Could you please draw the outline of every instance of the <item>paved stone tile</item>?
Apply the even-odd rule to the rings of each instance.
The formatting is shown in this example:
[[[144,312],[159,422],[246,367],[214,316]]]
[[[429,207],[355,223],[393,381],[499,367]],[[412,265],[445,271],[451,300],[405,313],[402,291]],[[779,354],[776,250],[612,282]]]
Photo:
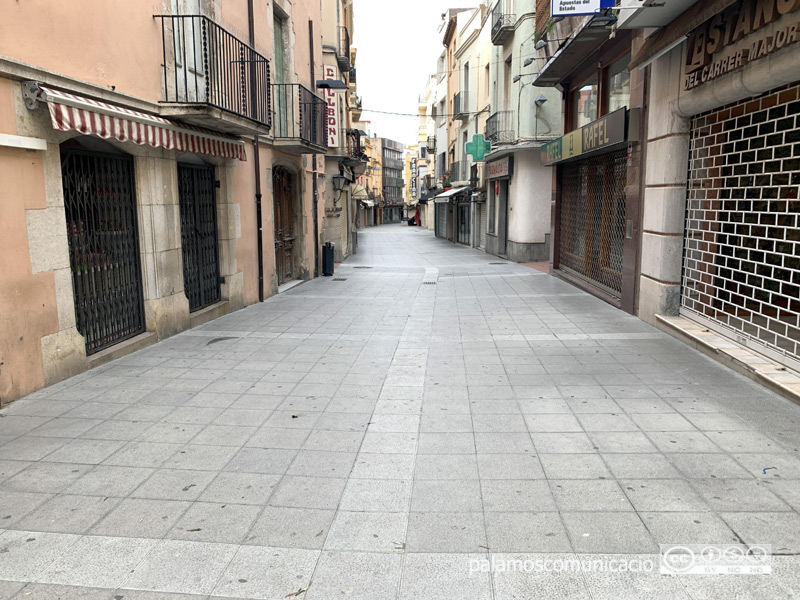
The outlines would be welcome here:
[[[499,572],[494,575],[494,599],[499,600],[510,600],[520,598],[568,598],[572,600],[592,600],[581,572],[565,570],[537,570],[534,566],[537,561],[542,561],[541,565],[552,564],[562,565],[576,558],[574,554],[547,554],[491,554],[495,560],[505,561],[509,564],[520,564],[524,568]],[[533,566],[529,569],[525,568],[526,563]]]
[[[483,510],[481,499],[481,485],[477,480],[469,479],[467,480],[417,480],[414,485],[411,501],[411,510],[415,512],[479,512]]]
[[[81,536],[58,533],[43,533],[39,531],[6,531],[0,535],[0,551],[2,555],[0,562],[0,579],[22,581],[30,581],[55,561],[80,539]]]
[[[406,555],[399,598],[403,600],[415,600],[421,598],[428,600],[450,600],[454,598],[468,598],[472,600],[490,600],[492,596],[491,576],[486,572],[470,572],[470,562],[485,557],[485,554],[455,554],[447,553],[433,554],[419,553]]]
[[[133,498],[125,498],[97,524],[89,531],[93,535],[101,535],[150,538],[162,538],[192,503],[184,501],[164,500]]]
[[[410,479],[414,474],[415,455],[411,454],[391,454],[360,452],[356,457],[350,477],[360,479]]]
[[[298,549],[247,547],[240,547],[226,568],[213,590],[214,597],[248,598],[285,598],[308,587],[319,556],[319,551]]]
[[[706,511],[710,510],[709,506],[686,481],[672,479],[666,480],[652,479],[644,480],[627,480],[619,482],[627,496],[637,511],[661,511],[668,512],[677,511],[681,512],[690,511]]]
[[[85,496],[61,494],[48,500],[22,518],[14,523],[14,528],[34,531],[81,534],[86,532],[121,501],[117,498],[111,498],[99,496]]]
[[[337,512],[324,546],[325,550],[344,550],[378,552],[402,551],[405,545],[408,520],[408,513],[370,512],[350,512],[341,510]]]
[[[549,482],[558,510],[565,512],[588,511],[628,511],[632,510],[631,504],[616,481],[602,480],[551,480]]]
[[[571,551],[571,546],[565,529],[557,512],[531,512],[486,512],[485,516],[488,545],[492,552],[502,553],[509,552],[531,552],[542,553]]]
[[[268,503],[273,506],[325,509],[333,509],[337,508],[347,480],[342,478],[302,477],[286,475],[281,481]]]
[[[600,456],[596,454],[541,454],[540,458],[546,475],[549,479],[594,479],[612,477]]]
[[[176,593],[209,594],[219,580],[232,558],[237,552],[237,546],[225,544],[213,544],[173,540],[162,540],[135,569],[120,587],[124,589],[134,589],[150,591]]]
[[[316,567],[311,585],[305,596],[310,600],[327,600],[344,596],[356,600],[372,600],[376,598],[395,598],[399,588],[403,564],[403,557],[392,554],[384,554],[349,552],[323,552]]]
[[[611,554],[624,553],[654,553],[658,549],[655,542],[637,514],[632,512],[586,512],[560,513],[570,538],[573,549],[579,553],[607,553]]]
[[[650,533],[658,544],[708,544],[741,543],[739,539],[724,521],[714,513],[706,512],[639,512],[640,517]]]
[[[35,578],[37,582],[99,588],[115,588],[120,585],[153,548],[157,544],[157,540],[110,537],[101,537],[85,536],[78,540],[65,554],[42,573]]]

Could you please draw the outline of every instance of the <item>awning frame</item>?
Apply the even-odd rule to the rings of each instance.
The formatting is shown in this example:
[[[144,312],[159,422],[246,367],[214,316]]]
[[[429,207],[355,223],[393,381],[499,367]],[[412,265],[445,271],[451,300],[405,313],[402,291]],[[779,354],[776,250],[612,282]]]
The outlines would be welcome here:
[[[47,102],[53,128],[59,131],[75,131],[83,134],[170,150],[246,160],[244,140],[238,137],[180,123],[158,116],[87,98],[37,84],[38,93],[37,100]]]

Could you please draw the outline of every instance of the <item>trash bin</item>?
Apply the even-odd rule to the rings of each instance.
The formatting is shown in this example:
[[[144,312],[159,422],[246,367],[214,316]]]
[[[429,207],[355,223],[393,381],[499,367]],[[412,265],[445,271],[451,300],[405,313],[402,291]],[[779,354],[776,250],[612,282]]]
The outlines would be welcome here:
[[[334,244],[331,242],[327,242],[323,245],[322,266],[323,276],[333,276],[334,272]]]

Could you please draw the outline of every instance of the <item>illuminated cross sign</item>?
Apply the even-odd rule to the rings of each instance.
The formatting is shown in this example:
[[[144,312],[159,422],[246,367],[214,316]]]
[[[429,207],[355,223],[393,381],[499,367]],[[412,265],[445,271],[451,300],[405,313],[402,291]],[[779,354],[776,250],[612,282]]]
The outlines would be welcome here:
[[[465,153],[472,156],[474,161],[479,162],[484,162],[486,154],[490,153],[492,148],[491,142],[485,141],[484,135],[476,134],[473,137],[471,142],[466,143],[465,148]]]

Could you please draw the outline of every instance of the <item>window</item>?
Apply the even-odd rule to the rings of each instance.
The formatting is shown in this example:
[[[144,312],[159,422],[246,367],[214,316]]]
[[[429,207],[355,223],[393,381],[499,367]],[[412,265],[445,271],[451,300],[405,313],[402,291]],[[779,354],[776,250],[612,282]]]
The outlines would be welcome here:
[[[621,59],[612,64],[606,71],[606,87],[608,99],[608,114],[624,107],[628,107],[630,100],[630,73],[627,67],[631,59],[630,53]]]
[[[598,115],[598,80],[597,75],[594,75],[572,92],[572,129],[577,129],[597,119]]]

